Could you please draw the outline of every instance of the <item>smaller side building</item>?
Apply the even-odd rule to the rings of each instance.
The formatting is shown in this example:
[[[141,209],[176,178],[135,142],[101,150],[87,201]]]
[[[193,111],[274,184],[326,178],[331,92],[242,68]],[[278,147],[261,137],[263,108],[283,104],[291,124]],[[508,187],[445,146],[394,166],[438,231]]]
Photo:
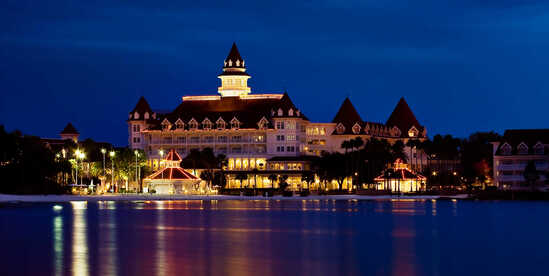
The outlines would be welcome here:
[[[493,177],[496,185],[499,189],[512,190],[523,190],[535,188],[538,189],[546,187],[548,183],[549,165],[549,129],[529,129],[525,130],[506,130],[501,141],[492,142],[493,148]],[[535,177],[531,180],[527,180],[524,173],[526,168],[529,163],[534,163],[536,172]]]

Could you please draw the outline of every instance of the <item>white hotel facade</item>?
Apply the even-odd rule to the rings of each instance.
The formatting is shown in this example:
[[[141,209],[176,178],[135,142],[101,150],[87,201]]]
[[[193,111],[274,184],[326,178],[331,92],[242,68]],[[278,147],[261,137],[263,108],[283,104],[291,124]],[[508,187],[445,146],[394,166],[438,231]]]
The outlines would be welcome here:
[[[279,172],[290,175],[290,183],[296,181],[301,172],[308,169],[307,156],[319,155],[323,151],[342,151],[341,142],[357,137],[367,140],[373,137],[386,139],[392,142],[397,140],[422,139],[426,138],[426,128],[421,126],[402,97],[385,124],[363,121],[349,99],[345,99],[331,123],[312,122],[292,101],[287,93],[275,94],[253,94],[247,82],[250,77],[246,71],[246,65],[234,43],[224,63],[222,72],[218,77],[221,82],[216,95],[192,96],[184,96],[181,103],[172,111],[167,113],[158,112],[151,108],[145,98],[141,97],[135,107],[129,114],[128,120],[129,146],[134,149],[142,149],[147,152],[150,164],[153,168],[157,167],[161,158],[159,150],[168,151],[173,148],[183,157],[194,149],[212,148],[215,154],[225,154],[228,160],[228,171],[250,171],[256,169],[265,173]],[[265,178],[258,181],[258,187],[267,182]]]

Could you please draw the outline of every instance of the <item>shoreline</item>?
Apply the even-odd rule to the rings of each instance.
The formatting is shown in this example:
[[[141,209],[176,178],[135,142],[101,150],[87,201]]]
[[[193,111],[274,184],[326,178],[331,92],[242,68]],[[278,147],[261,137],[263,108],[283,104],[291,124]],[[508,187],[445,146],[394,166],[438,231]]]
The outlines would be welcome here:
[[[15,203],[19,202],[30,203],[51,203],[77,201],[88,201],[92,202],[105,201],[159,201],[182,200],[390,200],[399,199],[420,200],[453,199],[467,199],[470,197],[466,194],[462,194],[453,196],[442,196],[438,195],[426,196],[402,196],[380,195],[335,195],[309,196],[305,197],[295,196],[291,197],[275,196],[271,197],[255,196],[208,195],[139,195],[135,194],[121,195],[16,195],[0,194],[0,203]]]

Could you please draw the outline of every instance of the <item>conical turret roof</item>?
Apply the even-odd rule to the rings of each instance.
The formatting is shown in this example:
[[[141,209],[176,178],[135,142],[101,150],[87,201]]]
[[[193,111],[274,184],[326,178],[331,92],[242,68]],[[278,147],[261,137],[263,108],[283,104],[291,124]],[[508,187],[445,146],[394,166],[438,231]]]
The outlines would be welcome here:
[[[69,122],[66,126],[60,133],[61,134],[79,134],[79,133],[73,125]]]
[[[233,42],[233,44],[229,53],[226,59],[225,60],[224,67],[222,68],[245,68],[244,60],[242,58],[239,52],[235,42]]]
[[[144,97],[145,96],[141,96],[133,110],[130,112],[132,113],[136,112],[141,113],[147,112],[152,113],[152,108],[151,110],[150,106]]]
[[[410,108],[403,97],[399,101],[386,123],[387,126],[396,126],[400,129],[402,133],[406,135],[409,129],[413,126],[419,131],[423,131],[423,128],[418,121]]]
[[[345,99],[336,115],[332,121],[334,123],[346,123],[353,124],[357,122],[362,122],[362,119],[358,113],[348,97]]]

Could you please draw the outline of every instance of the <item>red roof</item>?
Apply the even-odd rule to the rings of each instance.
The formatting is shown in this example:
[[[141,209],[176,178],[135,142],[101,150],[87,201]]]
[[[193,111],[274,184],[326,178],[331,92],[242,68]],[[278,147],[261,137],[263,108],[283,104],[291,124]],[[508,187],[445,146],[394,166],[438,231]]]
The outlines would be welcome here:
[[[79,133],[73,125],[69,122],[66,126],[61,132],[60,134],[79,134]]]
[[[177,180],[199,180],[199,178],[187,172],[182,168],[174,168],[170,167],[168,168],[164,168],[154,173],[148,177],[146,178],[151,179],[156,179]]]
[[[167,161],[182,161],[182,159],[178,153],[173,149],[171,149],[165,159]]]
[[[391,127],[396,126],[400,129],[402,136],[406,137],[408,136],[408,132],[413,125],[420,132],[419,135],[420,137],[424,128],[419,123],[412,111],[406,102],[403,97],[402,97],[393,111],[390,116],[386,123],[386,125]]]

